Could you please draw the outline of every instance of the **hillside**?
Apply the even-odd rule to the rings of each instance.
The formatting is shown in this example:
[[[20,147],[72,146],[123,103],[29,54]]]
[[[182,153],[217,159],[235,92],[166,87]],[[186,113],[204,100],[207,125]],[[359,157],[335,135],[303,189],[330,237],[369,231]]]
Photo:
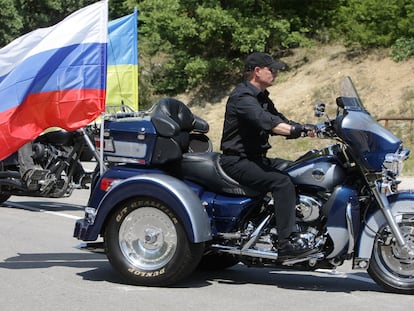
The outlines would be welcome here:
[[[344,76],[350,76],[354,83],[364,104],[368,110],[376,119],[387,116],[403,117],[414,117],[414,59],[398,63],[395,62],[388,57],[388,51],[381,50],[365,54],[351,55],[343,46],[330,46],[308,49],[301,49],[294,51],[293,55],[282,59],[288,64],[290,70],[282,73],[278,76],[274,85],[268,89],[278,109],[289,118],[301,122],[318,123],[313,114],[314,102],[321,101],[326,103],[328,112],[332,117],[336,108],[335,99],[338,95],[339,83]],[[218,103],[208,103],[203,107],[191,107],[193,112],[207,120],[211,126],[209,136],[212,140],[215,150],[218,150],[222,127],[226,98],[224,98]],[[284,158],[294,159],[309,149],[330,143],[309,138],[293,141],[286,141],[280,137],[272,138],[273,154]],[[414,141],[413,124],[409,122],[399,122],[395,121],[390,123],[394,132],[400,137],[404,139],[405,144],[414,151]],[[405,171],[414,174],[414,161],[412,156]],[[178,98],[188,103],[188,96],[184,95]]]

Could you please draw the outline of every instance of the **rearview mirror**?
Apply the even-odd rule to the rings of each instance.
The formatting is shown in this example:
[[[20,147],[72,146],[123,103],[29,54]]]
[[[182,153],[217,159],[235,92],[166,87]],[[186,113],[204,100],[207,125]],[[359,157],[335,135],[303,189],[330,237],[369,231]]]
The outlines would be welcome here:
[[[314,109],[314,113],[315,117],[320,117],[324,116],[325,110],[325,104],[321,102],[317,102],[319,103],[316,103]]]

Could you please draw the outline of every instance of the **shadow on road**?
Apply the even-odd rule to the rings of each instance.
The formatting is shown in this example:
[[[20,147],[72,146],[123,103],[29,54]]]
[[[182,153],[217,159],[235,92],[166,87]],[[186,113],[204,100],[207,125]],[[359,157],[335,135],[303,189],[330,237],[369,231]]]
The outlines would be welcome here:
[[[91,270],[77,274],[87,280],[94,281],[106,281],[108,282],[122,284],[122,279],[113,270],[104,254],[83,252],[81,253],[19,253],[15,256],[6,259],[2,262],[0,262],[0,269],[13,269],[17,270],[32,269],[46,269],[54,267],[65,267],[85,269],[94,268]]]
[[[346,274],[344,273],[334,274],[326,272],[309,272],[305,271],[301,272],[295,271],[278,270],[267,268],[250,268],[244,265],[240,264],[226,270],[212,271],[196,270],[184,281],[170,288],[200,288],[217,284],[225,284],[229,286],[248,284],[254,284],[270,286],[276,286],[280,288],[296,290],[331,292],[339,292],[348,293],[362,291],[383,292],[382,288],[369,280],[367,273],[358,273]],[[73,253],[20,253],[13,257],[8,258],[0,263],[0,268],[5,269],[47,269],[53,267],[71,267],[84,269],[90,268],[92,269],[77,273],[85,280],[97,282],[107,282],[128,285],[122,279],[111,267],[104,254],[86,252],[82,253],[75,252]]]
[[[317,272],[285,270],[277,270],[269,268],[251,268],[241,264],[226,270],[214,271],[195,270],[186,280],[172,287],[177,289],[184,288],[200,288],[217,284],[224,284],[230,286],[248,284],[255,284],[269,286],[275,286],[286,289],[328,292],[339,292],[348,293],[362,291],[383,292],[382,288],[371,281],[366,272],[344,273],[335,274],[328,272]],[[105,255],[100,253],[81,252],[77,251],[68,253],[19,253],[15,256],[6,259],[0,263],[0,269],[46,269],[54,267],[70,267],[83,269],[84,271],[76,273],[85,280],[96,282],[107,282],[127,285],[117,272],[113,270]],[[59,202],[30,200],[30,201],[11,202],[7,201],[0,206],[7,208],[17,208],[36,212],[47,211],[55,212],[70,211],[83,211],[84,206]]]
[[[334,275],[321,272],[294,271],[278,270],[267,268],[252,268],[242,265],[238,265],[229,269],[220,271],[209,271],[197,270],[184,282],[174,287],[197,287],[206,282],[215,282],[232,286],[233,285],[253,284],[275,286],[281,288],[297,290],[332,292],[340,292],[347,293],[359,291],[383,292],[382,288],[369,280],[367,273],[358,273]]]
[[[35,212],[46,211],[52,211],[56,212],[65,211],[83,211],[85,208],[85,206],[59,202],[47,201],[18,201],[20,202],[5,201],[0,207],[13,208],[27,210]]]

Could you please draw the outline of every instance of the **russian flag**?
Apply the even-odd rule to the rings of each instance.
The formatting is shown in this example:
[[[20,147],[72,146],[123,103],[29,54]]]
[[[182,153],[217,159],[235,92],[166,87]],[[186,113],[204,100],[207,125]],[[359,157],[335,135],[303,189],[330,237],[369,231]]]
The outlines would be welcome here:
[[[108,1],[104,0],[81,9],[70,15],[59,23],[53,26],[36,30],[18,38],[0,50],[0,160],[5,158],[36,137],[49,127],[58,127],[68,130],[73,130],[83,127],[91,122],[105,110],[106,86],[106,70],[108,19]]]

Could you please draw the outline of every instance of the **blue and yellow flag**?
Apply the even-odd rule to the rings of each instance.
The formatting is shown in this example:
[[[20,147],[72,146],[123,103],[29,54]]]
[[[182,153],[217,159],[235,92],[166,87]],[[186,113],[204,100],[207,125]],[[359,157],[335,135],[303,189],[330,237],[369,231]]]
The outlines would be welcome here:
[[[107,75],[107,87],[106,106],[117,106],[123,104],[127,105],[137,111],[138,109],[138,37],[137,14],[137,9],[135,9],[133,14],[128,15],[109,22],[108,25]]]

